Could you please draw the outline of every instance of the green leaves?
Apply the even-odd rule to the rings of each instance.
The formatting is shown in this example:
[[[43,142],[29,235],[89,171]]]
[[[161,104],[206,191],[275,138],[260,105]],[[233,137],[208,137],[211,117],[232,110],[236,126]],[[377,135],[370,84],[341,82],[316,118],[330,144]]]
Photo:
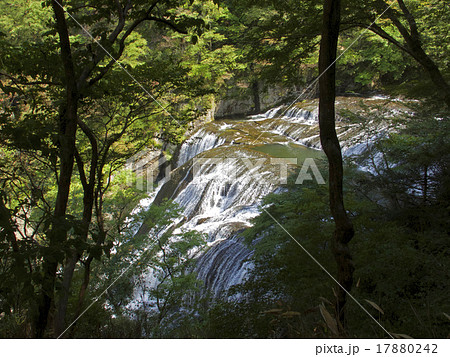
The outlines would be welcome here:
[[[413,337],[437,336],[446,337],[442,312],[449,308],[444,291],[448,288],[448,274],[442,272],[442,266],[448,264],[444,241],[448,235],[448,200],[441,198],[443,193],[448,197],[448,180],[443,178],[448,166],[448,116],[441,107],[433,108],[422,104],[414,108],[415,114],[398,114],[391,122],[381,109],[360,112],[353,118],[362,127],[370,122],[367,130],[375,148],[367,154],[375,156],[367,161],[377,165],[371,172],[345,168],[346,205],[352,217],[356,234],[351,246],[357,283],[352,293],[358,301],[364,301],[389,331],[401,331]],[[251,260],[255,267],[246,283],[235,289],[250,301],[245,310],[271,310],[280,300],[288,304],[290,310],[310,313],[320,295],[333,302],[334,297],[319,268],[305,256],[295,242],[263,211],[254,221],[254,226],[244,233],[255,252]],[[334,230],[329,211],[326,187],[303,187],[287,185],[285,192],[267,196],[264,202],[266,209],[333,275],[335,269],[329,247],[329,238]],[[295,326],[306,336],[314,330],[328,336],[336,334],[334,320],[319,308],[310,318],[304,315],[303,323]],[[372,329],[366,329],[367,317],[356,305],[348,305],[348,333],[360,336],[375,336]],[[247,335],[272,336],[267,332],[260,332],[261,319],[254,315],[242,333]],[[423,201],[423,165],[433,166],[433,173],[428,171],[427,200]],[[383,120],[383,126],[391,128],[389,138],[372,139],[380,132],[375,128]],[[244,320],[233,314],[237,326]]]
[[[202,98],[210,88],[198,88],[200,82],[206,87],[212,82],[199,77],[192,81],[185,81],[189,69],[180,66],[181,56],[191,62],[191,55],[174,33],[188,29],[198,37],[206,28],[200,1],[194,12],[187,11],[187,1],[167,1],[158,3],[158,9],[146,0],[133,1],[127,9],[112,2],[96,1],[65,1],[70,16],[65,16],[71,51],[69,57],[66,51],[64,60],[74,67],[74,79],[79,95],[69,100],[78,110],[71,122],[78,123],[79,129],[75,138],[75,159],[70,157],[72,137],[65,137],[67,102],[67,81],[61,58],[61,47],[56,31],[50,2],[20,0],[12,2],[1,0],[0,27],[1,99],[0,185],[5,192],[5,204],[12,220],[21,223],[14,227],[14,237],[21,237],[16,247],[28,260],[22,260],[14,276],[22,282],[26,282],[24,274],[30,276],[40,270],[48,274],[32,285],[37,289],[45,281],[50,282],[44,292],[51,299],[53,281],[71,277],[67,261],[77,257],[74,275],[86,273],[89,279],[91,261],[103,261],[104,255],[113,258],[119,245],[130,251],[125,263],[142,251],[143,236],[131,241],[133,233],[128,229],[126,219],[139,200],[147,196],[146,192],[129,187],[119,172],[126,160],[147,146],[162,146],[162,140],[179,141],[187,125],[209,108],[211,97]],[[1,276],[8,274],[12,263],[9,253],[15,243],[11,239],[2,249]],[[173,216],[165,215],[163,210],[153,212],[159,221],[149,218],[154,230],[158,224],[168,224]],[[0,302],[20,292],[0,286]],[[64,272],[56,276],[45,267],[43,261],[57,264],[56,270]],[[31,296],[23,296],[17,308],[28,308],[32,301]],[[181,254],[192,246],[179,243],[173,249]],[[101,47],[105,48],[127,71],[118,66]],[[80,28],[80,24],[99,42],[100,46]],[[67,191],[69,195],[67,211],[63,208]],[[56,205],[59,219],[51,219]],[[34,317],[35,307],[30,307],[29,315]],[[58,184],[65,182],[63,190],[58,190]],[[71,290],[72,298],[79,295],[77,291]],[[66,159],[61,166],[62,153]],[[71,170],[72,160],[77,165]]]

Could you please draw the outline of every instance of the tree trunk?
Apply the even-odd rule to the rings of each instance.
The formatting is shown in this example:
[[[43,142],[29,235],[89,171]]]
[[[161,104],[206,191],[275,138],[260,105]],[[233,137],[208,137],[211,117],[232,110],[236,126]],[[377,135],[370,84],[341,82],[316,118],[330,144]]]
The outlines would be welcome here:
[[[77,263],[80,257],[78,253],[74,252],[71,256],[68,257],[66,265],[65,265],[61,292],[56,311],[56,314],[54,320],[54,335],[57,337],[64,331],[65,319],[67,308],[70,290],[71,283],[73,278],[74,271]]]
[[[80,155],[76,151],[75,156],[81,181],[83,186],[83,211],[81,229],[80,235],[76,238],[83,242],[87,242],[89,234],[89,229],[92,218],[95,197],[94,192],[96,179],[96,175],[102,175],[101,169],[97,174],[98,158],[98,145],[96,137],[90,128],[83,122],[79,120],[78,124],[89,139],[92,151],[90,165],[89,176],[87,179],[84,168],[84,164]],[[58,336],[64,331],[67,308],[73,274],[77,263],[81,256],[81,252],[77,252],[75,248],[65,268],[61,294],[59,299],[57,311],[54,324],[55,335]]]
[[[97,246],[101,246],[105,241],[106,237],[106,233],[104,225],[103,207],[102,176],[103,168],[103,164],[100,164],[98,168],[97,179],[97,189],[95,192],[95,200],[94,198],[98,232],[99,230],[98,237],[96,244]],[[84,274],[83,281],[80,288],[78,299],[77,306],[74,317],[75,322],[81,314],[90,280],[91,264],[94,258],[90,253],[84,264]],[[73,338],[75,332],[76,322],[71,326],[69,338]],[[106,149],[105,156],[107,153]]]
[[[70,328],[69,333],[69,338],[73,338],[75,333],[75,329],[78,317],[81,315],[84,302],[89,284],[90,281],[91,265],[93,258],[92,256],[89,256],[85,262],[83,280],[82,285],[81,283],[78,299],[76,310],[73,318],[74,322]]]
[[[441,97],[450,109],[450,87],[444,78],[438,67],[430,57],[426,54],[418,40],[408,41],[407,43],[410,50],[417,62],[420,63],[425,70],[428,74],[431,80],[435,86],[437,90],[437,95]]]
[[[437,90],[437,96],[441,97],[448,107],[450,108],[450,86],[446,81],[436,63],[428,56],[423,48],[417,24],[412,14],[407,7],[403,0],[396,0],[404,17],[408,23],[409,29],[406,28],[399,18],[398,13],[389,8],[386,11],[386,15],[398,30],[405,42],[402,44],[383,30],[382,28],[376,25],[371,26],[370,30],[384,38],[413,57],[426,71]],[[380,10],[385,10],[389,5],[383,0],[378,0]]]
[[[65,320],[70,292],[70,288],[76,264],[80,258],[80,253],[75,251],[68,259],[64,272],[61,295],[58,302],[57,312],[54,323],[54,330],[55,336],[59,336],[64,331],[65,325]],[[93,187],[89,187],[87,191],[84,192],[84,205],[82,225],[82,230],[79,239],[86,243],[89,233],[89,228],[91,221],[94,202],[94,196]]]
[[[347,244],[352,238],[354,234],[353,226],[346,213],[343,200],[343,166],[341,149],[335,128],[335,77],[336,71],[335,64],[340,23],[340,0],[324,0],[323,25],[319,59],[319,70],[320,74],[319,85],[320,94],[319,107],[319,120],[321,144],[329,162],[329,185],[330,207],[335,223],[335,229],[333,237],[333,252],[337,265],[338,274],[337,279],[340,285],[337,291],[336,311],[342,328],[345,326],[345,318],[344,309],[346,301],[346,292],[352,288],[354,269],[350,252]]]
[[[44,275],[41,288],[36,325],[36,337],[40,338],[44,337],[50,311],[53,301],[56,276],[58,265],[61,260],[60,254],[67,237],[67,227],[65,223],[65,217],[69,194],[74,161],[75,139],[77,127],[77,118],[78,96],[74,69],[71,52],[70,43],[64,12],[60,5],[52,0],[52,6],[56,21],[56,25],[60,40],[61,56],[64,68],[66,87],[66,101],[62,106],[60,110],[59,123],[59,152],[60,162],[58,188],[53,218],[52,226],[48,234],[49,246],[48,252],[44,257],[43,267]]]
[[[259,93],[260,89],[259,83],[257,79],[255,79],[252,83],[252,90],[254,106],[254,114],[258,114],[261,112],[260,95]]]

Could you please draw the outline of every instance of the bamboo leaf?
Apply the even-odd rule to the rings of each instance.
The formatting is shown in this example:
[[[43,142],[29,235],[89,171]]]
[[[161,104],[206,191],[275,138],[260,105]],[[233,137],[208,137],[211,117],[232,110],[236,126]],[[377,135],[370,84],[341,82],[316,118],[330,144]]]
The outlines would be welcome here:
[[[412,339],[414,338],[410,336],[405,334],[398,334],[390,332],[391,335],[396,338],[401,339]]]
[[[368,303],[374,308],[382,314],[384,315],[384,311],[375,303],[369,300],[366,299],[364,300]]]
[[[284,310],[280,309],[273,309],[265,311],[261,312],[264,314],[278,314],[282,312]]]
[[[321,314],[325,322],[330,330],[333,334],[337,335],[339,334],[336,321],[327,310],[323,304],[322,303],[319,307]]]
[[[319,297],[319,299],[328,304],[332,306],[334,305],[327,299],[323,297]]]

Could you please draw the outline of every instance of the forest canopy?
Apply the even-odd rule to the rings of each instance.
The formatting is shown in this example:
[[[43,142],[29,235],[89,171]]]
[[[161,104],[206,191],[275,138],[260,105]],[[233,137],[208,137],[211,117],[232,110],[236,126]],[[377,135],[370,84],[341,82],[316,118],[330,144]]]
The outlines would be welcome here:
[[[439,0],[300,1],[244,0],[108,0],[0,0],[0,338],[103,338],[237,338],[386,337],[387,333],[423,338],[449,337],[450,307],[447,296],[449,290],[450,144],[449,130],[450,84],[449,4]],[[175,199],[189,183],[172,179],[155,197],[147,191],[170,167],[184,180],[191,172],[179,163],[183,145],[210,137],[212,142],[191,150],[197,155],[221,145],[253,150],[266,139],[273,145],[282,136],[299,145],[321,140],[327,159],[317,165],[330,186],[294,184],[299,168],[281,188],[257,197],[262,203],[250,224],[232,226],[221,239],[236,240],[246,254],[247,277],[219,295],[207,290],[196,266],[203,257],[213,256],[211,237],[199,228],[210,217],[205,214],[186,230],[183,225],[195,215]],[[300,141],[292,139],[293,130],[274,125],[263,133],[257,125],[245,132],[248,114],[274,122],[290,111],[317,116],[317,125],[309,123]],[[332,280],[324,281],[323,271],[305,257],[296,239],[335,277],[347,273],[348,290],[370,313],[369,318]],[[207,131],[205,124],[215,117],[238,117],[245,123],[216,120],[232,139]],[[335,112],[335,97],[358,99]],[[220,197],[234,194],[230,184],[222,183]],[[349,147],[365,147],[350,154],[340,153]],[[275,108],[276,116],[263,118],[265,111]],[[128,169],[139,161],[145,164],[137,170]],[[156,201],[148,207],[141,204],[151,197]],[[137,296],[143,296],[148,303],[136,304]]]

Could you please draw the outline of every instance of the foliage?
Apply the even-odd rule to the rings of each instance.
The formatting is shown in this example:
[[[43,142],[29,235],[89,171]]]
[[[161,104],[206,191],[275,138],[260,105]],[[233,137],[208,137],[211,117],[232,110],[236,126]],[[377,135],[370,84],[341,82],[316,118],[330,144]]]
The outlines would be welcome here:
[[[355,226],[356,235],[351,246],[355,267],[355,288],[351,293],[388,331],[418,337],[447,337],[449,325],[443,314],[449,307],[445,292],[448,288],[448,219],[448,155],[448,115],[438,120],[432,114],[436,109],[423,107],[419,113],[405,115],[408,126],[397,125],[397,133],[375,142],[373,150],[366,150],[367,155],[378,154],[378,161],[360,159],[359,163],[377,163],[377,170],[363,171],[353,166],[346,169],[346,203]],[[328,194],[323,187],[306,187],[290,184],[284,192],[267,196],[265,200],[266,210],[255,221],[255,225],[245,233],[256,250],[252,260],[255,267],[247,281],[236,290],[244,296],[243,303],[224,302],[213,307],[213,336],[239,337],[310,337],[333,336],[329,326],[318,311],[322,302],[332,311],[333,294],[329,287],[330,277],[299,247],[299,243],[334,276],[336,270],[331,256],[329,238],[334,227],[328,209]],[[384,332],[355,304],[350,302],[348,308],[348,337],[384,337]],[[429,188],[425,201],[423,195],[423,165],[432,168],[427,179]],[[268,216],[268,211],[295,239],[290,237]],[[224,319],[228,321],[225,327],[217,323]],[[396,201],[386,198],[397,197]]]
[[[61,330],[65,314],[67,301],[79,295],[78,310],[82,306],[93,260],[111,253],[111,226],[121,227],[121,214],[136,202],[138,196],[130,197],[121,210],[110,213],[107,201],[112,187],[112,178],[117,175],[126,161],[148,146],[152,149],[180,141],[189,123],[203,115],[211,105],[210,88],[217,84],[212,76],[201,77],[193,72],[190,64],[196,61],[188,45],[174,53],[182,40],[173,34],[191,31],[201,35],[204,22],[195,10],[188,12],[185,1],[170,1],[159,4],[154,17],[145,11],[156,8],[145,1],[135,1],[129,6],[122,6],[119,2],[104,5],[94,0],[87,5],[82,1],[64,2],[71,16],[65,20],[57,17],[58,6],[51,2],[21,1],[12,3],[5,1],[0,14],[1,102],[1,175],[2,219],[9,228],[2,235],[2,275],[11,277],[2,281],[0,301],[2,312],[26,316],[25,323],[31,326],[27,333],[42,336],[49,315],[31,297],[38,293],[40,302],[56,300],[56,304],[46,306],[57,311],[56,331]],[[207,61],[204,67],[213,73],[227,57],[222,56],[213,64]],[[85,276],[82,285],[72,284],[72,272]],[[62,26],[69,32],[68,43],[64,42]],[[70,133],[65,133],[71,122],[76,126]],[[17,9],[11,18],[7,9]],[[65,97],[71,91],[78,91],[73,97]],[[71,118],[69,108],[77,108]],[[94,37],[87,36],[80,24]],[[31,26],[27,25],[32,19],[37,19]],[[120,220],[112,223],[110,216]],[[75,148],[70,144],[75,139]]]
[[[360,90],[366,88],[376,89],[395,90],[394,84],[399,85],[407,78],[411,80],[418,70],[417,65],[406,55],[390,44],[374,34],[366,34],[363,38],[353,45],[354,39],[360,35],[360,31],[347,31],[341,38],[341,46],[347,50],[339,60],[339,65],[341,69],[338,74],[338,85],[345,85],[347,90]],[[352,88],[353,83],[347,83],[351,80],[360,85],[360,88]]]
[[[331,311],[332,292],[323,281],[329,279],[264,211],[246,235],[254,250],[255,269],[247,282],[235,290],[227,300],[211,302],[198,297],[199,284],[192,269],[194,252],[203,248],[203,238],[196,233],[165,230],[177,217],[178,209],[168,202],[136,214],[135,206],[148,194],[136,188],[136,177],[122,168],[141,151],[165,151],[169,143],[181,143],[188,127],[213,107],[215,101],[232,92],[255,94],[255,112],[258,93],[270,85],[300,86],[310,82],[316,72],[321,6],[315,1],[229,0],[161,1],[154,5],[144,0],[132,1],[127,11],[125,2],[65,0],[68,12],[95,38],[94,42],[71,16],[65,16],[71,56],[62,55],[64,47],[51,1],[26,0],[0,1],[0,337],[35,337],[40,294],[52,298],[50,317],[55,317],[67,299],[66,327],[97,297],[98,301],[69,332],[70,337],[320,337],[333,335],[324,319],[324,307]],[[367,129],[365,151],[351,160],[346,184],[347,202],[358,232],[352,245],[356,268],[357,286],[355,294],[384,326],[390,330],[418,337],[446,337],[444,311],[449,311],[444,298],[447,287],[450,183],[449,178],[449,120],[434,85],[411,55],[402,26],[415,36],[411,18],[415,20],[420,47],[445,81],[449,74],[448,22],[450,14],[447,3],[439,0],[408,1],[409,18],[397,2],[356,44],[353,40],[387,7],[385,0],[344,1],[340,67],[339,81],[341,91],[385,90],[396,95],[434,98],[434,103],[421,102],[394,118],[382,108],[348,116],[342,123]],[[335,271],[327,239],[333,231],[325,188],[290,186],[282,193],[266,197],[267,210],[331,272]],[[64,136],[71,82],[65,62],[71,60],[77,89],[74,146]],[[381,336],[356,306],[350,305],[348,336]],[[57,216],[63,179],[67,177],[68,205],[63,214]],[[142,280],[142,267],[152,270],[156,286]],[[139,292],[148,305],[130,306]],[[102,296],[103,290],[123,273],[122,277]],[[240,302],[233,300],[237,292],[246,298]],[[49,322],[46,337],[54,334]],[[65,162],[64,153],[73,150]],[[354,170],[355,163],[366,170]],[[123,24],[119,10],[126,14]],[[148,233],[156,238],[151,245]]]
[[[101,337],[119,337],[115,325],[122,323],[132,326],[132,334],[128,337],[166,337],[176,333],[180,320],[188,316],[195,308],[195,294],[201,285],[192,269],[195,261],[192,257],[194,253],[198,254],[204,245],[203,237],[197,232],[174,233],[173,225],[179,216],[179,210],[175,204],[165,200],[160,206],[153,205],[148,209],[135,214],[122,221],[124,226],[114,241],[113,253],[110,259],[96,265],[89,300],[94,301],[98,299],[98,305],[90,311],[91,317],[78,324],[73,336],[78,337],[94,336]],[[135,234],[136,228],[141,226],[144,221],[149,233]],[[102,328],[98,328],[97,322],[102,324]]]

